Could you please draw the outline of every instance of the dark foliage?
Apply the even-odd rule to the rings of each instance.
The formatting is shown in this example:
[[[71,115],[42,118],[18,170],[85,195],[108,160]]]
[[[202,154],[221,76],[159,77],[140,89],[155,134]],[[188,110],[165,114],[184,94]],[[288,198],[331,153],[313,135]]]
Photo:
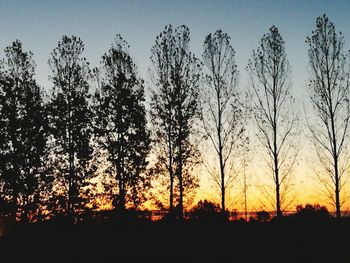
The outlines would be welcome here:
[[[256,213],[257,217],[256,215],[256,220],[259,222],[267,222],[271,217],[270,213],[266,211],[259,211]]]
[[[334,224],[296,226],[292,224],[226,223],[199,224],[195,222],[146,222],[141,220],[127,222],[84,223],[73,225],[62,223],[45,223],[24,225],[20,224],[4,237],[0,237],[1,259],[5,262],[136,262],[164,262],[165,257],[167,262],[246,262],[323,262],[347,262],[348,256],[347,249],[348,243],[343,240],[334,239],[334,233],[348,233],[350,229],[350,221]]]
[[[93,151],[90,140],[91,139],[92,129],[91,123],[92,117],[89,101],[91,96],[89,92],[89,81],[91,78],[89,64],[83,56],[84,45],[81,39],[75,36],[70,37],[64,36],[53,51],[49,60],[49,64],[52,72],[50,78],[53,84],[53,88],[49,105],[49,115],[50,131],[54,145],[52,149],[56,162],[55,166],[56,184],[60,186],[57,195],[66,195],[66,200],[62,207],[67,215],[73,221],[76,210],[81,209],[84,204],[81,194],[84,187],[89,184],[88,179],[92,176],[95,169],[94,165],[90,163]]]
[[[207,200],[201,200],[191,209],[190,214],[190,219],[195,220],[201,221],[203,222],[216,220],[227,219],[227,213],[225,214],[222,213],[221,208],[220,206],[214,203]]]
[[[151,57],[152,67],[150,71],[153,80],[151,108],[151,119],[154,129],[154,138],[156,146],[158,150],[156,154],[158,159],[155,168],[155,173],[166,175],[169,179],[169,211],[173,212],[175,196],[174,190],[176,182],[178,187],[178,204],[181,217],[184,209],[184,195],[198,186],[198,179],[191,171],[194,166],[198,163],[198,150],[191,137],[195,134],[195,129],[194,125],[196,120],[199,116],[198,97],[201,73],[201,64],[199,61],[189,49],[190,33],[189,28],[185,26],[181,26],[174,28],[169,24],[157,37],[154,45],[151,50]]]
[[[313,222],[330,219],[330,215],[327,208],[318,204],[313,205],[309,204],[304,205],[306,206],[298,205],[296,208],[296,212],[294,216],[299,220],[304,221],[315,221]]]
[[[140,204],[144,202],[146,192],[150,187],[150,179],[144,171],[148,163],[146,159],[150,148],[150,137],[146,125],[146,117],[144,87],[144,83],[142,79],[138,77],[136,66],[128,52],[129,47],[126,41],[118,34],[116,40],[108,52],[103,55],[98,77],[99,85],[94,98],[95,120],[95,132],[101,149],[107,151],[107,156],[108,164],[107,172],[115,178],[118,186],[118,192],[114,199],[113,205],[120,210],[124,210],[127,204],[137,208]]]
[[[25,52],[20,41],[17,40],[5,49],[5,59],[1,62],[0,75],[0,155],[1,160],[0,165],[0,195],[7,203],[11,198],[12,215],[14,219],[19,215],[22,219],[29,220],[33,219],[33,215],[40,211],[40,203],[42,192],[41,185],[46,183],[45,166],[44,160],[46,155],[47,137],[48,133],[47,124],[46,108],[44,104],[42,91],[34,79],[35,67],[31,52]]]

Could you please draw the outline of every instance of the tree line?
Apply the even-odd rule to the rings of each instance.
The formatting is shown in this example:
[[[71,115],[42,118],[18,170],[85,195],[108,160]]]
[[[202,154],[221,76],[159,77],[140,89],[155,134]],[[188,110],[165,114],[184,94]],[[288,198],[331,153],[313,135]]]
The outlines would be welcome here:
[[[162,186],[163,205],[171,216],[182,218],[191,192],[198,187],[199,177],[193,170],[202,163],[218,188],[221,199],[220,212],[227,213],[226,195],[245,166],[244,158],[252,142],[249,133],[251,121],[256,129],[256,137],[263,149],[259,154],[265,158],[274,187],[272,199],[277,217],[281,217],[298,152],[299,117],[291,83],[291,69],[285,48],[285,43],[277,27],[273,26],[263,36],[248,62],[246,69],[249,74],[249,88],[245,91],[239,84],[239,73],[229,36],[221,30],[208,34],[204,41],[202,57],[198,58],[190,49],[190,32],[188,27],[167,25],[157,37],[150,52],[150,104],[145,103],[145,85],[129,52],[129,44],[119,35],[102,57],[99,67],[93,68],[84,56],[84,43],[78,36],[63,36],[51,53],[49,60],[51,88],[46,93],[35,80],[35,64],[32,53],[24,50],[19,39],[6,48],[0,67],[0,199],[2,213],[10,215],[16,220],[30,221],[44,219],[59,214],[74,222],[78,214],[97,206],[90,201],[96,197],[98,186],[109,198],[119,215],[129,208],[140,208],[144,202],[152,198],[151,190],[155,180]],[[348,126],[350,117],[349,90],[349,55],[344,50],[344,38],[327,16],[317,17],[315,29],[307,39],[310,74],[307,88],[315,118],[305,117],[320,164],[320,171],[315,171],[335,204],[337,218],[341,217],[341,193],[347,171]],[[199,146],[205,141],[210,146],[210,154],[204,154]],[[98,182],[93,180],[101,173],[107,176]]]

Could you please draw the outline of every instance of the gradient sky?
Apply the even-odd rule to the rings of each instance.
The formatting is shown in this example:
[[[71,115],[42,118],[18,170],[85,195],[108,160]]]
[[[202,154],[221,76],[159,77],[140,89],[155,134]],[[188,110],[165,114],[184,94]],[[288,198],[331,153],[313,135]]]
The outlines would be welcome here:
[[[231,36],[232,44],[236,52],[236,59],[240,73],[240,83],[243,88],[247,86],[247,75],[245,71],[245,67],[253,49],[257,48],[260,38],[273,24],[278,27],[286,43],[286,49],[292,68],[293,88],[298,99],[305,96],[305,82],[308,76],[307,45],[304,40],[311,32],[315,26],[315,18],[326,13],[335,24],[337,31],[342,31],[345,37],[345,49],[350,49],[350,1],[323,1],[319,0],[301,1],[270,1],[266,0],[254,1],[203,1],[150,0],[138,1],[93,1],[89,0],[81,1],[66,0],[56,1],[49,0],[23,1],[0,1],[0,49],[2,50],[14,40],[19,39],[23,42],[24,48],[33,52],[37,67],[37,81],[47,89],[51,86],[48,80],[49,70],[47,63],[50,53],[62,35],[79,35],[85,43],[85,55],[93,66],[97,66],[103,53],[107,51],[113,41],[115,34],[119,33],[130,43],[130,52],[138,66],[140,74],[147,80],[150,50],[157,34],[161,32],[166,24],[180,25],[184,24],[190,27],[191,33],[191,49],[199,58],[202,52],[202,47],[205,36],[219,28]]]

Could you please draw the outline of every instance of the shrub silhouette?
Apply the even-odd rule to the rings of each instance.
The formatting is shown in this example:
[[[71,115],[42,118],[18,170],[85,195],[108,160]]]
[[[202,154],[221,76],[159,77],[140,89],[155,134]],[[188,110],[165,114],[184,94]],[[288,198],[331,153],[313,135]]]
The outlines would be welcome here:
[[[190,212],[190,218],[196,220],[206,221],[216,219],[222,218],[222,214],[219,205],[216,204],[207,200],[202,200],[197,203],[197,204]],[[227,213],[224,214],[227,215]]]
[[[270,213],[264,210],[262,211],[258,211],[256,215],[257,215],[256,220],[259,222],[267,222],[270,218]]]
[[[313,204],[315,205],[309,204],[304,205],[306,206],[298,205],[296,208],[295,218],[306,221],[314,220],[313,221],[325,220],[330,218],[330,216],[329,212],[325,206],[321,206],[318,204]]]
[[[7,201],[4,199],[0,197],[0,216],[5,216],[10,214],[12,209],[12,205]]]

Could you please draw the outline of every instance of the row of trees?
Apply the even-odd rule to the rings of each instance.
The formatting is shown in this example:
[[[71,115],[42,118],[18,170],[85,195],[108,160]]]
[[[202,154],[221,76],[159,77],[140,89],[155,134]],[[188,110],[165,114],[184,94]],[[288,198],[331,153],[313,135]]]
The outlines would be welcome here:
[[[11,199],[11,211],[13,215],[19,214],[30,220],[30,216],[53,211],[65,212],[70,220],[74,220],[74,214],[85,206],[89,198],[90,179],[96,175],[97,165],[108,166],[107,172],[112,173],[118,183],[118,195],[116,207],[125,209],[126,194],[136,205],[140,196],[139,188],[144,180],[143,173],[147,163],[146,158],[150,144],[149,133],[146,129],[146,114],[144,104],[144,94],[143,81],[137,77],[135,66],[127,51],[127,44],[117,35],[116,42],[102,58],[101,67],[93,72],[89,69],[89,64],[83,56],[84,45],[80,38],[64,36],[52,53],[48,63],[52,73],[50,77],[54,88],[47,99],[34,79],[35,65],[30,52],[23,51],[21,42],[16,41],[5,50],[6,57],[2,63],[1,80],[1,189],[3,199]],[[100,163],[97,158],[102,150],[105,154],[107,163]],[[94,76],[98,85],[94,95],[90,89]]]
[[[202,59],[197,58],[189,49],[190,33],[186,26],[174,27],[168,25],[157,37],[151,52],[149,73],[152,81],[150,111],[146,111],[144,82],[138,74],[135,64],[129,53],[128,43],[117,34],[114,45],[102,56],[100,67],[92,69],[83,54],[84,46],[81,38],[64,36],[53,51],[48,62],[51,70],[52,89],[47,96],[35,81],[35,65],[30,52],[25,52],[18,40],[5,49],[5,56],[0,69],[0,161],[1,196],[9,205],[11,215],[28,220],[49,216],[53,213],[63,213],[72,221],[77,214],[90,206],[99,186],[112,197],[114,206],[119,213],[131,206],[137,208],[148,198],[152,182],[164,180],[167,194],[169,214],[183,217],[186,195],[198,186],[198,178],[193,171],[198,164],[203,163],[219,188],[221,199],[221,212],[225,213],[227,191],[239,173],[242,158],[249,149],[248,120],[251,115],[257,130],[257,137],[265,149],[266,159],[271,172],[275,195],[274,199],[276,215],[282,217],[284,193],[288,187],[297,154],[298,119],[295,102],[291,92],[290,69],[282,37],[274,25],[260,41],[259,46],[253,53],[247,67],[249,73],[251,89],[244,91],[238,84],[239,74],[235,60],[235,53],[228,35],[220,30],[205,37]],[[348,55],[343,51],[344,39],[325,15],[316,20],[316,28],[306,41],[309,45],[310,79],[308,88],[312,104],[318,119],[308,121],[318,157],[327,175],[320,174],[320,179],[332,194],[338,218],[340,215],[342,178],[347,168],[344,158],[346,153],[350,112],[349,103],[349,70]],[[213,150],[209,157],[211,162],[201,154],[198,146],[204,142],[209,142]],[[92,179],[102,173],[109,178],[95,183]]]

